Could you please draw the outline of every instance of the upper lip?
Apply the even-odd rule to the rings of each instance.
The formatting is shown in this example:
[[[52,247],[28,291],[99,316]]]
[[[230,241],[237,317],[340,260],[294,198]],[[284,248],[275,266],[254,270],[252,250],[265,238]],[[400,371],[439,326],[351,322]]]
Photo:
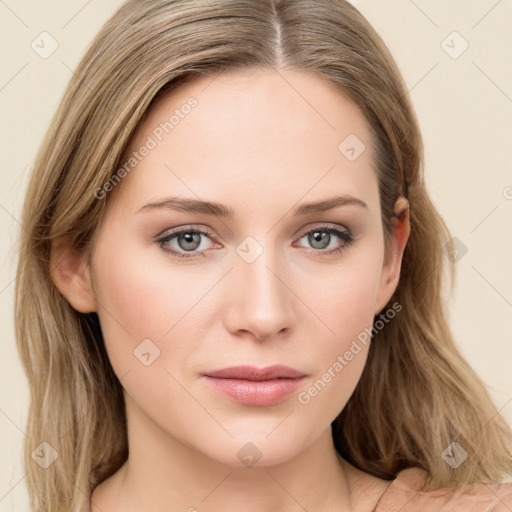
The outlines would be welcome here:
[[[242,365],[244,366],[235,366],[207,372],[203,375],[211,377],[233,379],[240,379],[256,381],[262,381],[283,378],[300,378],[306,376],[305,373],[284,365],[274,365],[259,369],[253,366]]]

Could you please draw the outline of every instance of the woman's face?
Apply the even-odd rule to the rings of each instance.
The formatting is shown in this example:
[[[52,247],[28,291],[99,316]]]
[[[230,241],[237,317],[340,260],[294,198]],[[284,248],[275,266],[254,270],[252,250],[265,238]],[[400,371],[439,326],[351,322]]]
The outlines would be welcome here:
[[[227,72],[187,83],[162,98],[151,108],[127,151],[122,181],[101,190],[114,194],[94,246],[90,270],[94,300],[110,361],[124,388],[131,435],[147,435],[150,431],[227,464],[240,466],[258,458],[258,465],[276,464],[292,458],[325,434],[352,394],[365,364],[374,316],[382,311],[396,287],[399,261],[385,262],[378,188],[369,131],[356,106],[319,77],[296,71]],[[250,375],[232,374],[239,379],[206,377],[219,369],[248,365],[260,369],[278,364],[296,370],[298,378],[278,372],[255,383]]]

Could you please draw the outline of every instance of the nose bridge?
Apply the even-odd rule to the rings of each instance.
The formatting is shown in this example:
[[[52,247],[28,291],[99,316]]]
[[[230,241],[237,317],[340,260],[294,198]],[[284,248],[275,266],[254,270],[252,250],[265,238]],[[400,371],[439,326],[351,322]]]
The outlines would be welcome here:
[[[282,260],[277,252],[268,247],[264,247],[262,243],[248,237],[238,247],[230,284],[233,288],[232,300],[230,302],[230,309],[226,317],[228,321],[228,328],[232,331],[250,331],[259,339],[267,338],[293,326],[295,317],[293,311],[293,295],[285,284],[288,280],[288,273]]]

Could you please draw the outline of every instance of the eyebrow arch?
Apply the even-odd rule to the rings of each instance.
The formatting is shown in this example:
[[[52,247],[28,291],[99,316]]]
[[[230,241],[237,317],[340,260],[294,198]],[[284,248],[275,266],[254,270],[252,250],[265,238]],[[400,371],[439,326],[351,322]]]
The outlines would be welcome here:
[[[141,207],[137,212],[159,209],[168,209],[193,213],[200,213],[218,217],[231,218],[235,217],[233,209],[224,205],[219,203],[200,200],[189,199],[185,199],[177,197],[169,197],[158,201],[149,203]],[[327,199],[315,202],[305,203],[293,209],[292,216],[299,216],[327,210],[342,206],[353,205],[368,209],[367,204],[359,198],[344,194]]]

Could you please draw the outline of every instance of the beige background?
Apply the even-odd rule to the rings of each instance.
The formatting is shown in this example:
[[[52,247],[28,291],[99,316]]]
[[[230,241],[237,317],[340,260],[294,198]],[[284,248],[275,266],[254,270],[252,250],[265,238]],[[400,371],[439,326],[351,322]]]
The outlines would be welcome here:
[[[355,4],[376,28],[390,48],[403,73],[417,111],[425,140],[427,163],[427,182],[434,201],[452,232],[469,250],[457,263],[457,285],[451,305],[451,325],[462,352],[487,384],[498,407],[512,424],[512,344],[510,334],[512,327],[512,175],[511,171],[512,99],[511,34],[512,2],[508,0],[402,0],[388,1],[354,0]],[[13,282],[16,253],[15,240],[20,228],[18,218],[28,174],[36,151],[71,74],[92,38],[106,19],[122,2],[118,0],[82,0],[40,1],[0,0],[2,65],[0,72],[0,93],[2,157],[0,180],[0,321],[3,326],[0,363],[0,450],[2,462],[0,472],[0,511],[29,511],[21,452],[28,407],[28,390],[16,349],[13,330]],[[46,30],[58,43],[58,49],[45,60],[31,48],[31,42]],[[444,49],[456,56],[463,48],[466,40],[469,48],[457,58],[452,58]]]

